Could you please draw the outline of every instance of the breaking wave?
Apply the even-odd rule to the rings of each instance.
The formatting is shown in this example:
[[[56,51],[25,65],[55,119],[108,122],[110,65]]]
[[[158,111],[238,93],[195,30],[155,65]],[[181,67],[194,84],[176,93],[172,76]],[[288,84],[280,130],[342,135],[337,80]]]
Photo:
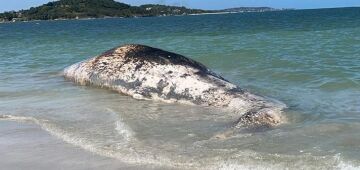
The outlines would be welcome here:
[[[81,137],[75,136],[65,131],[58,127],[54,124],[47,120],[39,119],[32,117],[28,117],[9,115],[0,115],[0,120],[13,121],[23,123],[33,123],[40,126],[44,130],[48,132],[52,135],[68,143],[81,148],[87,151],[103,156],[117,159],[126,163],[133,164],[150,164],[158,166],[171,167],[175,167],[179,165],[177,165],[169,159],[164,157],[151,155],[151,154],[142,151],[136,152],[134,148],[127,146],[127,150],[122,152],[115,150],[108,149],[99,147],[94,144],[90,142],[86,139]],[[132,135],[131,131],[127,131],[126,129],[120,129],[123,127],[128,128],[125,124],[120,121],[116,121],[116,130],[122,135],[124,135],[124,139],[131,141]]]
[[[111,148],[102,147],[91,142],[86,138],[75,135],[64,130],[51,121],[32,117],[17,116],[11,115],[0,115],[0,120],[20,122],[21,123],[31,123],[36,124],[52,135],[68,143],[81,148],[87,151],[103,156],[117,159],[126,163],[133,164],[147,164],[164,167],[186,169],[222,169],[226,170],[237,169],[293,169],[314,169],[318,168],[319,164],[325,165],[326,169],[339,169],[348,170],[359,169],[360,167],[342,159],[340,154],[319,157],[311,155],[295,156],[271,154],[259,154],[252,151],[238,152],[234,155],[228,158],[222,157],[211,157],[199,160],[178,161],[162,155],[155,155],[143,148],[141,142],[137,141],[134,133],[129,126],[125,124],[121,118],[114,124],[115,129],[124,139],[127,145],[123,145],[119,150]],[[273,163],[265,161],[271,157],[275,157],[287,160],[280,163]]]

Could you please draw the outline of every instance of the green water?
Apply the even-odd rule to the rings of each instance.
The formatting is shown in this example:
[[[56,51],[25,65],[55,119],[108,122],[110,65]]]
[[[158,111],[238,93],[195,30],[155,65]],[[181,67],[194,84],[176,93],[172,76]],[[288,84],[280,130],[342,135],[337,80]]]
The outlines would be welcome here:
[[[0,24],[0,115],[13,115],[17,121],[21,117],[36,119],[35,123],[44,130],[67,143],[99,155],[131,164],[142,166],[153,165],[165,168],[244,169],[286,169],[341,169],[352,168],[357,169],[360,163],[360,8],[309,10],[213,15],[120,19],[108,19],[65,21],[43,21],[23,23]],[[214,109],[137,100],[102,89],[78,86],[63,79],[61,72],[63,68],[77,62],[99,54],[113,47],[128,43],[140,43],[182,54],[201,62],[230,81],[256,94],[273,98],[283,102],[288,106],[286,113],[287,123],[277,128],[259,132],[243,132],[225,140],[214,140],[210,137],[216,132],[225,129],[234,120],[225,113]],[[22,154],[31,156],[31,151]],[[34,123],[33,119],[24,123]]]

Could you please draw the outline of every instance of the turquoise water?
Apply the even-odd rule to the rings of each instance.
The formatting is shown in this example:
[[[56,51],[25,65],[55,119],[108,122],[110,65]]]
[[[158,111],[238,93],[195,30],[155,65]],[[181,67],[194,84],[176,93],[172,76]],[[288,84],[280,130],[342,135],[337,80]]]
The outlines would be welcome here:
[[[0,24],[0,115],[12,115],[12,118],[3,118],[0,124],[13,120],[23,123],[35,124],[54,136],[76,147],[126,163],[142,166],[155,165],[163,168],[246,169],[286,169],[334,169],[359,168],[360,164],[360,66],[360,8],[355,8],[337,9],[309,10],[213,15],[183,16],[148,18],[82,20],[74,21],[43,21],[23,23]],[[138,43],[160,48],[182,54],[201,62],[230,81],[256,94],[273,98],[283,102],[289,107],[286,111],[287,122],[279,127],[259,132],[242,132],[228,139],[218,140],[210,138],[214,133],[226,129],[235,119],[225,112],[208,108],[137,100],[98,88],[78,86],[63,79],[61,72],[63,68],[77,62],[99,54],[111,48],[125,43]]]

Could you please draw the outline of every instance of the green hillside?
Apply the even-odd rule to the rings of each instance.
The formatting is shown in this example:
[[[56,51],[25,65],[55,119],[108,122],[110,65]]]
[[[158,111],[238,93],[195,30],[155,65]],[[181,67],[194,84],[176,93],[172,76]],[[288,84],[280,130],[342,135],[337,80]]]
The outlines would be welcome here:
[[[112,0],[59,0],[61,1],[56,1],[45,4],[38,7],[33,7],[27,10],[23,10],[15,12],[7,12],[0,14],[0,20],[7,21],[17,20],[21,21],[30,20],[43,20],[64,19],[87,18],[119,17],[139,17],[167,15],[174,15],[193,14],[207,12],[204,10],[199,10],[189,9],[184,7],[180,7],[160,5],[152,5],[132,6]]]

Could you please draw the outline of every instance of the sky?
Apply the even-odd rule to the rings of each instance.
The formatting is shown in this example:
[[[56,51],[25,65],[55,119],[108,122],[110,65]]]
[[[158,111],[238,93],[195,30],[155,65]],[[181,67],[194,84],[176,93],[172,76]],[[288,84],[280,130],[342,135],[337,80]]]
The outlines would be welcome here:
[[[185,6],[190,8],[207,9],[220,9],[245,6],[250,7],[257,7],[262,6],[278,8],[292,8],[303,9],[320,8],[343,7],[360,7],[360,0],[115,0],[122,2],[133,5],[149,4],[150,3],[172,5],[181,6]],[[31,7],[38,6],[53,0],[0,0],[0,12],[9,11],[14,10],[27,9]]]

